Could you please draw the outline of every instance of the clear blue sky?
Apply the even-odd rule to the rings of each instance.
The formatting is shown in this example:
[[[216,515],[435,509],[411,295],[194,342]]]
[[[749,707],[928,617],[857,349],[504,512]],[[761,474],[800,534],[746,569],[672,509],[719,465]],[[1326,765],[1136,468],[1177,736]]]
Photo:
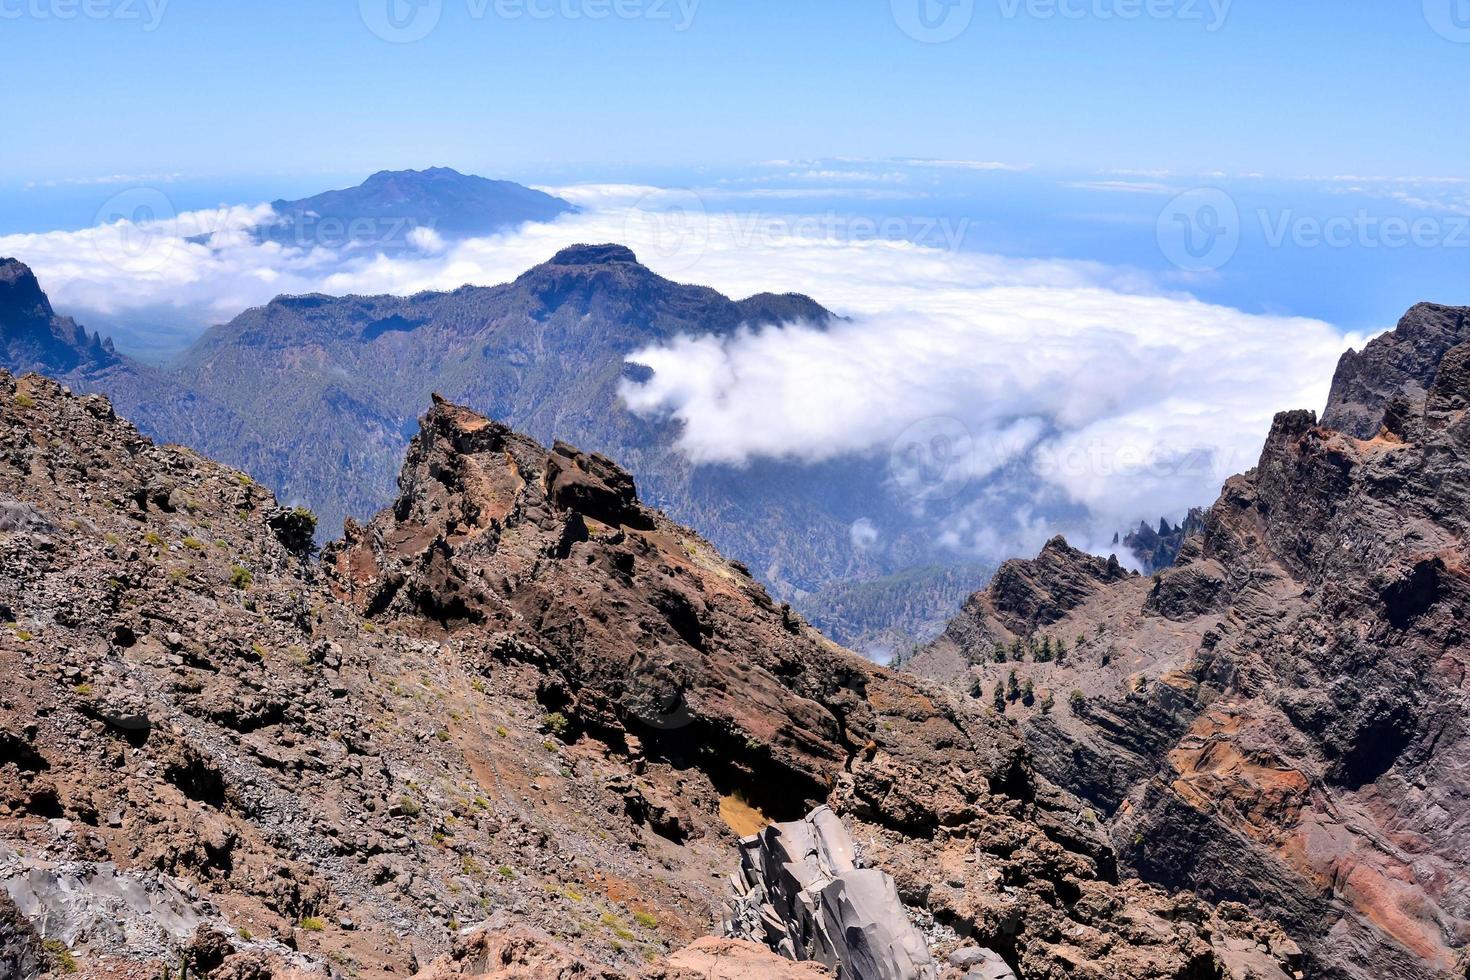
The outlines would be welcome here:
[[[947,44],[922,44],[899,30],[892,7],[936,0],[699,0],[688,30],[676,30],[682,0],[527,0],[542,9],[582,11],[617,2],[638,16],[602,20],[498,16],[492,0],[443,0],[438,27],[417,43],[389,43],[371,33],[355,0],[168,0],[153,30],[146,0],[0,0],[0,60],[12,85],[0,111],[0,181],[172,172],[193,176],[359,171],[443,163],[481,172],[533,173],[537,167],[737,164],[773,158],[915,156],[998,160],[1057,170],[1160,169],[1274,174],[1465,175],[1470,47],[1431,30],[1420,0],[1234,0],[1218,31],[1208,0],[1063,0],[1081,19],[1034,17],[1043,0],[977,0],[970,27]],[[1103,19],[1095,14],[1152,2],[1203,18]],[[93,15],[56,16],[88,4]],[[1465,0],[1426,0],[1447,9]]]

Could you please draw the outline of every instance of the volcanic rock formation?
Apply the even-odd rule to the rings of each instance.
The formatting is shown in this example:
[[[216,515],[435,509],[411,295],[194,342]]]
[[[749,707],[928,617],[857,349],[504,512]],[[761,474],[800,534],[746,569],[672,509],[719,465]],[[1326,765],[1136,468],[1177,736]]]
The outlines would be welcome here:
[[[1453,345],[1464,311],[1417,306],[1397,330],[1344,359],[1326,415],[1352,431],[1335,430],[1305,410],[1278,414],[1256,469],[1231,479],[1173,565],[1152,576],[1108,580],[1078,571],[1099,566],[1054,541],[1035,562],[1013,565],[968,604],[943,637],[911,661],[914,671],[956,683],[1013,720],[1039,773],[1088,801],[1111,836],[1123,865],[1149,880],[1269,912],[1307,949],[1312,977],[1465,977],[1470,929],[1470,738],[1470,636],[1470,550],[1470,342]]]
[[[393,506],[312,561],[270,494],[243,473],[143,438],[98,396],[78,397],[46,378],[0,376],[0,498],[17,517],[0,536],[0,673],[0,838],[21,866],[79,882],[135,880],[148,896],[185,896],[199,925],[187,942],[171,929],[51,933],[46,916],[27,920],[49,958],[74,957],[84,977],[188,962],[231,980],[345,971],[364,977],[406,976],[444,956],[463,967],[485,950],[528,949],[516,929],[539,934],[527,955],[621,976],[649,969],[680,977],[674,953],[711,933],[741,838],[825,802],[848,823],[870,866],[890,874],[941,962],[967,939],[998,951],[1021,976],[1282,977],[1292,968],[1285,935],[1244,913],[1118,878],[1114,853],[1082,803],[1037,776],[1010,727],[942,689],[879,669],[823,639],[699,536],[639,502],[628,475],[607,459],[537,442],[442,400],[421,420]],[[34,956],[25,926],[5,909],[3,956]]]
[[[935,980],[938,969],[922,935],[908,919],[891,877],[880,870],[861,868],[853,841],[834,812],[821,806],[801,820],[773,825],[742,842],[740,871],[731,879],[735,894],[724,926],[729,934],[760,941],[791,960],[816,961],[837,971],[839,980]]]

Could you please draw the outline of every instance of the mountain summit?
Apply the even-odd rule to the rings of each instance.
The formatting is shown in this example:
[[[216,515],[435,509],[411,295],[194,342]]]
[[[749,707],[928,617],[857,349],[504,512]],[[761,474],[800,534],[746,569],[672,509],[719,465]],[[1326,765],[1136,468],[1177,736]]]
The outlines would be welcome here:
[[[647,497],[680,520],[699,525],[723,551],[747,563],[763,582],[845,643],[893,648],[911,633],[942,623],[989,570],[940,568],[933,534],[914,524],[906,501],[892,493],[883,461],[848,457],[819,464],[761,459],[746,467],[692,466],[678,448],[681,426],[674,418],[635,416],[620,399],[623,384],[646,377],[648,368],[627,362],[631,353],[681,336],[732,335],[743,326],[833,323],[833,314],[805,295],[761,293],[737,301],[707,287],[670,281],[641,264],[633,251],[619,244],[576,244],[507,283],[410,296],[283,296],[212,329],[165,370],[120,357],[106,367],[57,365],[17,351],[0,365],[15,371],[48,370],[78,390],[104,393],[149,436],[186,445],[250,472],[290,503],[315,508],[328,535],[349,515],[364,519],[394,495],[398,463],[418,425],[411,411],[434,391],[503,419],[543,441],[561,438],[620,459],[636,474]],[[893,530],[882,549],[854,548],[851,528],[866,519]]]
[[[256,231],[259,238],[297,247],[373,247],[391,250],[413,246],[412,234],[421,230],[449,240],[488,235],[532,221],[548,221],[577,210],[570,202],[516,183],[463,174],[450,168],[438,167],[420,171],[381,171],[356,187],[334,190],[297,200],[277,200],[272,205],[278,220]]]

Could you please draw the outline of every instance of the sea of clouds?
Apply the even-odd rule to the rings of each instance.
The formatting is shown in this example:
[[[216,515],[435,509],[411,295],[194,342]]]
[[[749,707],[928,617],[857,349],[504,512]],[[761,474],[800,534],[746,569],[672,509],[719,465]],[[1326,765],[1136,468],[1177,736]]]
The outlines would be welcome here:
[[[942,543],[958,553],[996,558],[1030,548],[1058,528],[1050,515],[1070,510],[1066,531],[1104,550],[1114,529],[1212,502],[1224,477],[1252,466],[1274,411],[1302,407],[1321,409],[1339,354],[1363,341],[1318,320],[1248,313],[1200,301],[1135,270],[1091,262],[1011,258],[960,251],[952,228],[918,219],[896,229],[846,215],[779,213],[767,197],[732,198],[630,185],[583,185],[546,189],[580,205],[581,213],[476,240],[445,242],[428,227],[414,232],[412,249],[391,254],[259,243],[249,230],[271,218],[266,205],[175,214],[159,190],[124,191],[88,230],[0,236],[0,252],[30,263],[62,313],[137,321],[183,314],[206,326],[284,293],[410,293],[508,281],[571,243],[627,243],[655,272],[740,297],[762,291],[806,293],[845,319],[825,325],[799,323],[723,336],[690,336],[630,354],[653,374],[622,392],[633,411],[671,415],[683,423],[682,450],[697,463],[739,464],[763,458],[818,462],[855,454],[887,461],[890,488],[930,515],[943,508]],[[854,530],[854,545],[874,543],[867,525]]]

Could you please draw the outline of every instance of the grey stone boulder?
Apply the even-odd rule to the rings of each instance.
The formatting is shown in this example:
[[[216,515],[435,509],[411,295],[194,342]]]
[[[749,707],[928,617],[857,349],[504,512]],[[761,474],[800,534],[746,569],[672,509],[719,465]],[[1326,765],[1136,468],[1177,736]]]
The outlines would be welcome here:
[[[855,846],[840,819],[824,805],[799,821],[774,825],[741,842],[741,867],[731,880],[734,895],[727,909],[724,926],[729,936],[755,941],[792,960],[819,962],[835,971],[840,980],[936,980],[939,971],[920,931],[911,923],[891,877],[878,869],[861,868]]]

